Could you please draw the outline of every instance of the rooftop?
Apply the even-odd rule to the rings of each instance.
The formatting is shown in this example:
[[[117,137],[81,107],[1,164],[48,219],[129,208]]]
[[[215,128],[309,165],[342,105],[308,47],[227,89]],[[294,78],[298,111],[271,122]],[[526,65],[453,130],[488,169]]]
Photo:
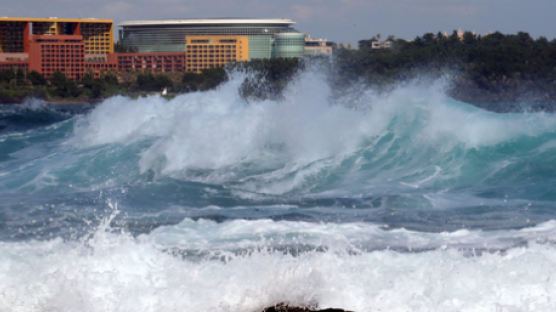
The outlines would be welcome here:
[[[204,25],[213,24],[269,24],[288,25],[292,25],[296,23],[289,19],[272,19],[250,18],[204,18],[202,19],[175,19],[153,20],[145,20],[125,21],[117,25],[122,27],[129,26],[143,26],[166,25],[191,25],[206,24]]]
[[[0,17],[0,22],[47,22],[76,23],[113,23],[113,21],[109,19],[85,18],[60,18],[56,17],[42,18],[36,18],[14,17]]]

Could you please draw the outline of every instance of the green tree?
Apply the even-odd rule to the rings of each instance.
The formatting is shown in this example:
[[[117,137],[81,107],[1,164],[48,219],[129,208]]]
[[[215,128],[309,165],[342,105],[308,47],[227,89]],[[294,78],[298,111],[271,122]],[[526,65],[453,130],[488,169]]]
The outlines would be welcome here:
[[[78,96],[81,92],[74,80],[66,78],[64,74],[58,71],[56,71],[49,79],[52,87],[54,88],[54,95],[61,97],[74,97]]]
[[[15,74],[16,84],[18,86],[22,86],[26,84],[25,73],[22,69],[18,67],[16,70]]]
[[[30,82],[31,82],[33,86],[37,86],[44,85],[46,84],[46,80],[44,76],[36,71],[32,70],[28,75],[28,78]]]
[[[146,73],[137,75],[137,85],[140,90],[147,91],[161,91],[165,88],[172,88],[173,84],[171,80],[166,76],[161,74],[157,75],[153,75],[152,73]]]
[[[9,69],[11,70],[4,70],[0,71],[0,81],[9,82],[13,79],[15,78],[15,74],[13,70]]]

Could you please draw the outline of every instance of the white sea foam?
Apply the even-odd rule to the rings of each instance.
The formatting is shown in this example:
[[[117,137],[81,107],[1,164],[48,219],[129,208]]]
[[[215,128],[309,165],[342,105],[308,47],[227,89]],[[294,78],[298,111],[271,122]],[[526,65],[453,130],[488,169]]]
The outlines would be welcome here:
[[[196,223],[187,221],[177,226],[159,229],[153,233],[135,239],[125,234],[107,232],[101,229],[90,239],[84,242],[65,242],[60,239],[43,242],[32,241],[15,243],[0,242],[0,311],[261,311],[263,307],[281,302],[299,305],[318,305],[322,307],[338,307],[359,311],[552,311],[556,308],[556,247],[547,243],[532,243],[527,247],[513,247],[504,252],[485,253],[475,256],[463,253],[454,248],[462,241],[471,241],[475,244],[501,234],[464,231],[451,233],[429,234],[404,231],[383,231],[375,226],[359,224],[316,224],[262,221],[236,221],[220,224],[205,221]],[[408,244],[435,241],[449,244],[433,250],[415,253],[386,250],[347,252],[344,245],[366,233],[374,237],[402,237]],[[273,247],[277,235],[291,242],[311,237],[325,243],[335,241],[338,245],[328,244],[329,249],[305,252],[294,256],[290,253],[257,249],[244,253],[225,252],[229,246],[245,247],[247,241],[258,241],[262,246]],[[554,235],[556,223],[552,221],[531,229],[511,231],[505,236],[535,239]],[[220,258],[198,257],[172,252],[171,246],[182,249],[185,245],[207,251],[221,250]]]

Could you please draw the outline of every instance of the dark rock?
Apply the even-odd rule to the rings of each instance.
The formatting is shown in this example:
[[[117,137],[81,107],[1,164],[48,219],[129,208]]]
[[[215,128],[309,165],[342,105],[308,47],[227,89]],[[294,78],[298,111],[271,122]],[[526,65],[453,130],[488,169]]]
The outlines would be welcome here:
[[[310,308],[306,307],[301,307],[289,306],[282,303],[273,306],[265,308],[262,312],[351,312],[353,311],[348,311],[346,310],[333,308],[323,309]]]

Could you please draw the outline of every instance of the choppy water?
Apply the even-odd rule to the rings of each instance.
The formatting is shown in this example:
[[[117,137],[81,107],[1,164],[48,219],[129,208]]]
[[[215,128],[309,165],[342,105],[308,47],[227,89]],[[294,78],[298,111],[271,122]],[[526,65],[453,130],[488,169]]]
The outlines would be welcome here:
[[[236,91],[243,78],[235,76],[218,90],[181,95],[169,101],[157,96],[135,99],[116,96],[93,108],[47,106],[35,101],[21,106],[0,106],[0,311],[256,311],[279,302],[365,311],[555,311],[556,305],[556,115],[545,113],[495,114],[451,99],[442,92],[443,83],[412,83],[385,95],[369,90],[357,95],[333,96],[322,75],[308,70],[290,85],[283,100],[245,102]]]

